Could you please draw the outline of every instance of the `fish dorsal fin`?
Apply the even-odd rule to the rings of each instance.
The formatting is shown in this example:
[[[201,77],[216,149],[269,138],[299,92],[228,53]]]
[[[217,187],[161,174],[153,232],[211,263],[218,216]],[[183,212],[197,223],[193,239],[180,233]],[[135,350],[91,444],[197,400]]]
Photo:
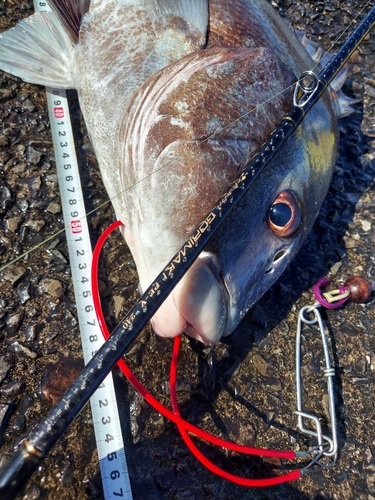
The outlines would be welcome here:
[[[74,87],[72,76],[72,67],[74,60],[74,43],[67,33],[57,15],[53,12],[37,13],[21,21],[13,28],[0,34],[0,69],[23,79],[28,82],[47,86],[67,89]]]
[[[179,17],[198,30],[203,36],[205,39],[208,25],[208,15],[209,13],[208,0],[144,0],[146,8],[148,11],[154,26],[155,31],[158,31],[158,27],[163,27],[168,23],[171,16]]]
[[[49,4],[52,9],[56,12],[63,24],[66,29],[74,41],[77,42],[79,37],[79,32],[82,18],[89,10],[91,0],[49,0]]]

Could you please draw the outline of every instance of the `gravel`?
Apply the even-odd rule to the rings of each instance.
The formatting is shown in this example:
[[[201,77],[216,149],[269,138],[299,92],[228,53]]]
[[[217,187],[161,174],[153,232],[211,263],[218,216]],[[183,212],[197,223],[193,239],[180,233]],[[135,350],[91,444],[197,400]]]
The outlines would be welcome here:
[[[354,273],[374,280],[375,210],[374,182],[375,166],[375,34],[371,34],[350,61],[345,93],[357,99],[356,113],[340,121],[341,149],[332,185],[308,242],[279,282],[270,290],[236,332],[213,349],[184,337],[179,361],[178,394],[183,416],[209,431],[240,443],[279,449],[306,449],[311,442],[297,430],[295,417],[294,358],[296,321],[299,309],[313,301],[311,287],[322,276],[330,276],[337,285]],[[0,263],[23,257],[0,272],[0,464],[5,462],[31,427],[41,419],[79,371],[82,357],[66,243],[61,233],[42,247],[37,245],[64,229],[44,90],[0,72]],[[349,303],[346,307],[325,313],[331,352],[336,371],[334,379],[340,454],[334,468],[305,476],[299,481],[278,487],[250,490],[219,479],[207,471],[189,453],[175,427],[151,409],[115,370],[115,381],[134,499],[264,499],[369,500],[375,498],[375,417],[374,413],[375,319],[374,299],[364,304]],[[23,499],[104,499],[89,409],[87,405],[27,485]],[[300,0],[269,1],[289,22],[328,49],[362,7],[362,2],[351,0],[304,1]],[[138,281],[131,256],[120,235],[113,235],[106,245],[100,279],[104,312],[112,328],[136,300]],[[114,217],[105,194],[74,92],[69,95],[87,210],[98,209],[88,218],[93,242]],[[148,326],[132,347],[128,363],[149,390],[168,405],[168,372],[171,354],[171,340],[155,337]],[[303,371],[307,408],[327,420],[327,391],[322,371],[323,357],[320,339],[312,328],[304,330]],[[246,477],[273,476],[281,462],[277,460],[246,458],[198,442],[209,458],[227,471]],[[32,2],[5,2],[0,9],[0,32],[32,12]],[[285,461],[281,468],[286,471],[290,465]]]

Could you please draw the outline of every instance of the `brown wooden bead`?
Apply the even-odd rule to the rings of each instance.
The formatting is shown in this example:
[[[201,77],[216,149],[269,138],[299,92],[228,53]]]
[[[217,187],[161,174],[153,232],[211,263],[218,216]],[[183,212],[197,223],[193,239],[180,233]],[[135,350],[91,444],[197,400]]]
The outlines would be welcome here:
[[[359,276],[351,276],[346,280],[344,284],[350,288],[350,299],[356,303],[360,303],[364,302],[368,299],[371,294],[371,286],[369,282],[363,278]]]

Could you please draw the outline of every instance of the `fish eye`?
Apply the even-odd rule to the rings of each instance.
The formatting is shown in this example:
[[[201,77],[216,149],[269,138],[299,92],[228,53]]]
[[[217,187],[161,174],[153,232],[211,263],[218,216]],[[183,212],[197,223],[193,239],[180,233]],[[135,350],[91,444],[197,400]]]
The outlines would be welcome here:
[[[299,226],[301,221],[301,209],[298,197],[293,191],[284,191],[279,193],[273,202],[268,215],[268,223],[270,228],[276,236],[286,238],[291,236],[295,233]]]

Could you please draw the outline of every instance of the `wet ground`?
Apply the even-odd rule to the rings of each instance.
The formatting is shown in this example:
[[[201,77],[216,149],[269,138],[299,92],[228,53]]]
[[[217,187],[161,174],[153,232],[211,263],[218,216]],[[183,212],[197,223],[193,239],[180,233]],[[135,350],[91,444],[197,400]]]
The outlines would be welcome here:
[[[341,150],[331,188],[310,237],[287,272],[229,339],[212,349],[184,337],[179,368],[178,393],[183,416],[207,430],[240,443],[282,449],[306,449],[310,442],[296,430],[294,372],[295,329],[298,309],[313,302],[311,287],[321,276],[329,276],[338,284],[354,273],[374,280],[375,208],[375,32],[361,46],[349,65],[350,73],[345,93],[362,101],[355,105],[356,113],[341,121]],[[0,465],[4,463],[30,428],[46,414],[66,380],[73,379],[81,366],[81,350],[65,240],[62,233],[35,250],[36,246],[63,228],[61,209],[44,90],[0,72],[0,257],[3,264],[28,251],[20,261],[1,271],[0,296]],[[340,453],[336,466],[280,487],[251,490],[226,482],[207,471],[190,455],[175,427],[150,408],[117,372],[115,379],[134,499],[320,499],[375,499],[375,424],[374,420],[375,302],[372,298],[364,304],[351,303],[337,311],[324,313],[336,374],[334,379]],[[89,410],[87,406],[26,487],[26,499],[102,499],[103,495]],[[281,0],[272,2],[295,28],[302,29],[327,49],[363,6],[363,1],[337,0],[319,1]],[[113,327],[137,299],[137,279],[132,258],[119,235],[113,235],[106,246],[100,278],[106,316]],[[152,393],[168,404],[167,382],[172,342],[155,337],[148,328],[137,340],[127,360]],[[307,408],[327,420],[327,393],[322,374],[323,358],[318,336],[307,329],[303,361]],[[106,199],[73,91],[70,95],[79,159],[88,211],[100,206]],[[258,478],[286,471],[290,465],[284,461],[242,457],[199,443],[199,447],[218,465],[237,475]],[[0,4],[0,31],[32,13],[32,2],[8,1]],[[109,204],[89,216],[93,242],[114,218]]]

